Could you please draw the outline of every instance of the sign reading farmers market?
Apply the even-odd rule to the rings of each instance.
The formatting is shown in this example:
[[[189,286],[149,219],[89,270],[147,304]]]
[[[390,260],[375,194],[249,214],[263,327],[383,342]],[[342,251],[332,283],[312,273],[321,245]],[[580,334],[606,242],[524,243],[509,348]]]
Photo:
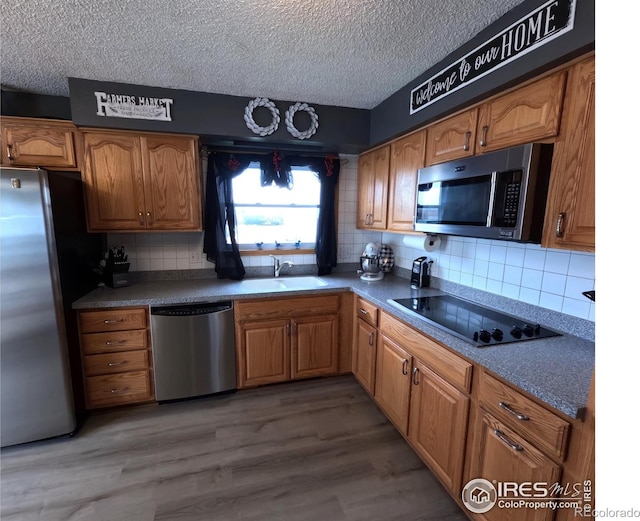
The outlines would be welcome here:
[[[576,0],[551,0],[532,11],[452,64],[422,83],[411,91],[410,114],[412,115],[444,97],[485,76],[495,70],[517,59],[573,29]]]
[[[174,99],[141,96],[137,96],[114,94],[96,91],[94,94],[96,98],[98,116],[163,121],[171,121],[171,106]]]

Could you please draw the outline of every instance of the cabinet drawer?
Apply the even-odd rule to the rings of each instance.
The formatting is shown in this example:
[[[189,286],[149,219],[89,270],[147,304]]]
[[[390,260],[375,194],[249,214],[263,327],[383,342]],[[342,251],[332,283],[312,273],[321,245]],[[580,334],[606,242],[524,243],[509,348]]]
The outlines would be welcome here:
[[[326,295],[328,296],[304,297],[298,297],[283,299],[271,299],[243,300],[237,301],[234,306],[234,311],[236,320],[250,320],[275,319],[318,315],[335,313],[339,311],[340,301],[339,295]]]
[[[359,297],[357,300],[356,315],[374,327],[378,327],[379,312],[378,308],[374,305]]]
[[[478,394],[479,404],[492,413],[498,419],[511,427],[550,456],[563,460],[565,455],[570,428],[570,424],[523,395],[511,387],[492,377],[486,373],[482,372],[479,385]]]
[[[142,371],[149,368],[148,350],[140,350],[138,351],[126,351],[119,353],[111,353],[86,356],[83,359],[85,374],[88,377],[115,373],[135,371]]]
[[[111,375],[95,376],[86,378],[86,399],[88,408],[96,408],[108,406],[149,401],[153,398],[151,387],[150,376],[148,371],[131,372],[119,373]]]
[[[136,329],[143,329],[147,327],[147,319],[146,308],[138,308],[136,309],[118,309],[80,312],[79,317],[79,322],[81,333],[87,333],[113,331]]]
[[[93,355],[101,353],[106,353],[144,349],[148,349],[148,335],[145,329],[138,330],[106,332],[104,333],[90,333],[82,335],[82,350],[84,355]]]
[[[472,364],[456,355],[427,336],[418,332],[382,311],[380,318],[380,332],[403,346],[435,372],[447,381],[462,390],[469,392],[471,388]]]

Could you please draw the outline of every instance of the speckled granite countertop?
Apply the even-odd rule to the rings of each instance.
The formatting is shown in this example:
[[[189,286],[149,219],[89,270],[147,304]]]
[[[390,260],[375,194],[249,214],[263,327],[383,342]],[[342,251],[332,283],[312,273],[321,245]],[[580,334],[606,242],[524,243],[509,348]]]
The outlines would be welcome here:
[[[147,306],[243,299],[249,298],[298,295],[302,291],[309,294],[331,291],[352,291],[453,349],[466,358],[481,365],[572,418],[580,418],[586,403],[595,360],[595,345],[593,339],[593,323],[483,292],[435,280],[431,289],[411,290],[407,279],[390,275],[377,282],[365,282],[353,273],[338,273],[320,278],[328,284],[319,288],[288,290],[259,290],[243,288],[242,282],[214,279],[165,280],[138,282],[127,287],[115,289],[108,288],[96,289],[73,303],[75,309],[105,308],[124,306]],[[564,336],[479,348],[390,304],[386,300],[436,294],[444,291],[564,332]]]

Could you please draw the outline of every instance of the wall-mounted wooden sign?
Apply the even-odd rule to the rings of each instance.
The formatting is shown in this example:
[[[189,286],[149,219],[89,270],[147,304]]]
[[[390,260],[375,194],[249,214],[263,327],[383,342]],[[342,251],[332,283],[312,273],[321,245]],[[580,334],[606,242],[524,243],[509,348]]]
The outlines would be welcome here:
[[[412,115],[444,97],[489,74],[493,71],[545,44],[573,29],[576,0],[550,0],[521,18],[495,36],[486,41],[464,56],[411,90],[410,113]]]
[[[106,92],[94,91],[97,107],[96,115],[100,116],[133,119],[139,119],[161,121],[171,121],[171,106],[174,100],[170,98],[161,98],[150,96],[137,96],[107,93]]]

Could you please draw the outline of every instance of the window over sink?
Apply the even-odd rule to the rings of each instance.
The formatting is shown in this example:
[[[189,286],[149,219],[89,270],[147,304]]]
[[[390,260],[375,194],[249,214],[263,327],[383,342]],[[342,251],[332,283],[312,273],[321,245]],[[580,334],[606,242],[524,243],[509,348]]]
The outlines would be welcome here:
[[[232,181],[233,198],[237,219],[236,231],[238,244],[241,250],[272,250],[281,247],[285,249],[315,249],[318,218],[320,205],[320,193],[321,185],[317,173],[305,167],[292,167],[290,181],[286,187],[277,186],[273,183],[262,186],[260,164],[253,163]],[[231,241],[227,230],[227,242]]]

